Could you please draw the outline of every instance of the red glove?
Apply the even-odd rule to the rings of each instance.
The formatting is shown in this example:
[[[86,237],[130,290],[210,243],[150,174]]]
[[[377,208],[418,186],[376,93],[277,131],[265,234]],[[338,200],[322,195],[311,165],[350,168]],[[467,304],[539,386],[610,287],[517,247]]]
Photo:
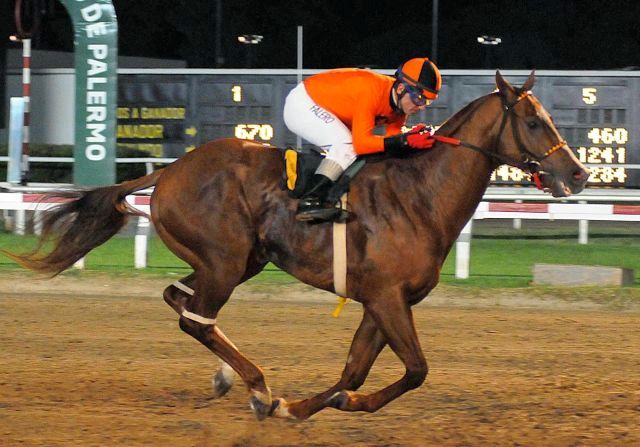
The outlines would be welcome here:
[[[411,151],[409,149],[427,149],[432,147],[435,142],[435,138],[432,136],[433,132],[432,128],[424,124],[418,124],[407,132],[400,134],[387,137],[384,140],[384,151],[393,156],[401,156]]]
[[[426,130],[430,130],[430,129],[427,125],[423,123],[419,123],[411,128],[408,132],[409,133],[418,133]]]
[[[424,133],[414,133],[410,132],[406,134],[406,139],[408,146],[414,149],[427,149],[432,147],[435,141],[435,140],[429,131],[425,131]]]

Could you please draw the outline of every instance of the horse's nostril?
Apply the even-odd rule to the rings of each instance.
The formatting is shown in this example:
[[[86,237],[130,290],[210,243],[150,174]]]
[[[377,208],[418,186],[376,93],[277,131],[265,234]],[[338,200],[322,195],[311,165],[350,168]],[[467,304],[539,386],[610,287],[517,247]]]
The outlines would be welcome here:
[[[589,177],[590,176],[590,172],[589,171],[584,169],[580,169],[580,170],[575,171],[573,175],[573,179],[578,182],[582,182],[586,181]]]

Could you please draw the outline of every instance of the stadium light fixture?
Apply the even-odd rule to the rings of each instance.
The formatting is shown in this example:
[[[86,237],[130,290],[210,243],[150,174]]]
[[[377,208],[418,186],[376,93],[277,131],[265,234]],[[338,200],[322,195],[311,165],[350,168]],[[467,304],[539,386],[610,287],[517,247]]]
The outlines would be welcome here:
[[[242,34],[244,35],[239,35],[237,38],[238,42],[245,44],[257,44],[261,42],[264,36],[260,35],[248,34]]]
[[[499,45],[502,41],[500,37],[484,35],[477,37],[477,42],[483,45]]]

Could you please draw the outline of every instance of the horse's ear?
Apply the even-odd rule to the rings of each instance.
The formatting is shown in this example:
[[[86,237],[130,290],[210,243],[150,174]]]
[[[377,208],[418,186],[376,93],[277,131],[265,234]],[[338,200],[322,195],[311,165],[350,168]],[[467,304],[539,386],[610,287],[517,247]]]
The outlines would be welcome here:
[[[497,69],[495,78],[496,82],[496,85],[500,93],[505,97],[510,93],[514,93],[515,89],[513,88],[509,82],[504,79],[499,70],[498,71]]]
[[[532,70],[529,76],[523,85],[521,89],[523,91],[531,91],[535,82],[535,70]]]

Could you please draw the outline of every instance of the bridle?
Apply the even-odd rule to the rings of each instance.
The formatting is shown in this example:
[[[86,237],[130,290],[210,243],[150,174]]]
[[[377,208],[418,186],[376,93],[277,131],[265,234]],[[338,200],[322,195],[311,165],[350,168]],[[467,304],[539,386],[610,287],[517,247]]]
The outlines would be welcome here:
[[[541,162],[547,158],[567,144],[565,140],[561,140],[550,148],[543,154],[539,156],[533,153],[526,148],[522,141],[516,119],[518,116],[513,111],[516,105],[522,100],[530,95],[531,91],[520,91],[516,99],[512,103],[508,103],[504,95],[500,94],[503,112],[499,130],[493,142],[491,149],[488,150],[479,146],[454,138],[437,135],[433,135],[433,138],[444,143],[466,147],[483,154],[491,160],[496,160],[501,164],[507,164],[516,167],[529,174],[533,179],[538,189],[542,189],[540,174],[546,173],[541,169]],[[522,158],[518,159],[503,155],[497,152],[498,146],[510,115],[512,114],[511,125],[518,151]]]

